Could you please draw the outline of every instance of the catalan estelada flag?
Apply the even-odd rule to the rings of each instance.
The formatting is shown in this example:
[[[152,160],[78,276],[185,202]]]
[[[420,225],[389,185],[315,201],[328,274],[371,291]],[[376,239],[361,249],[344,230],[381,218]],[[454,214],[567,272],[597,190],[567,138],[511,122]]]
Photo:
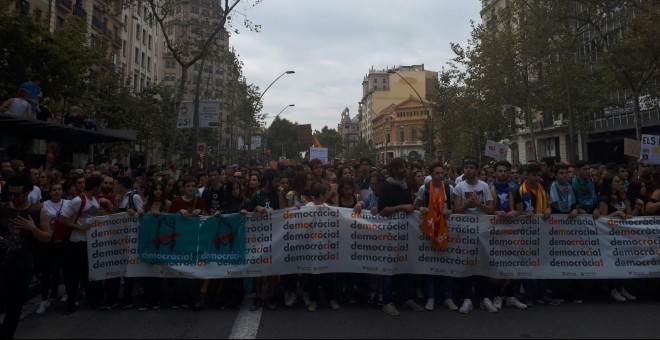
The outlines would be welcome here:
[[[313,146],[316,147],[322,147],[321,143],[320,142],[317,137],[318,136],[313,136]]]

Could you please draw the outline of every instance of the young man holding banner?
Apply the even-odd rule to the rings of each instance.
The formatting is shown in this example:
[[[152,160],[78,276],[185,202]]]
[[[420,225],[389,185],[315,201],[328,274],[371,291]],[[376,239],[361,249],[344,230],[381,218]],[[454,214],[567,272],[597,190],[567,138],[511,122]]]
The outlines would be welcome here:
[[[442,162],[436,162],[429,167],[431,180],[423,185],[415,202],[415,206],[419,208],[422,219],[422,225],[420,226],[423,232],[430,237],[430,241],[433,247],[439,249],[446,249],[448,244],[447,240],[448,234],[448,228],[446,219],[451,213],[452,204],[451,197],[453,189],[449,184],[444,182],[445,170]],[[458,309],[453,300],[453,277],[443,276],[441,277],[444,288],[444,293],[443,302],[450,310],[455,311]],[[429,311],[434,310],[435,282],[435,275],[425,275],[426,294],[427,300],[424,308]]]
[[[380,196],[378,202],[378,209],[381,216],[387,217],[402,212],[408,215],[414,212],[412,197],[409,192],[406,181],[406,161],[402,158],[394,158],[388,166],[389,178],[380,186]],[[383,311],[387,314],[393,316],[399,316],[400,314],[393,301],[393,276],[382,276],[383,306]],[[402,274],[397,277],[402,289],[402,297],[407,307],[415,311],[423,311],[424,309],[416,303],[413,298],[414,294],[410,291],[413,287],[412,278],[409,274]]]
[[[494,212],[492,205],[493,198],[488,184],[478,179],[477,175],[479,167],[479,162],[475,159],[464,159],[463,166],[463,181],[457,184],[453,193],[453,212],[463,214],[493,214]],[[463,299],[463,303],[459,310],[462,313],[469,313],[473,308],[472,297],[473,285],[475,294],[480,303],[481,308],[487,310],[492,313],[496,313],[498,310],[493,304],[492,300],[495,294],[495,290],[493,285],[488,278],[480,276],[472,276],[458,279],[459,285]]]

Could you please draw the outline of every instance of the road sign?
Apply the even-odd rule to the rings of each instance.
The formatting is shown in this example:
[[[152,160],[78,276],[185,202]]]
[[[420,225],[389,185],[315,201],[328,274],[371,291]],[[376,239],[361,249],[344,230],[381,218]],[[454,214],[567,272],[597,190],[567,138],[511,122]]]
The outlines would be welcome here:
[[[217,101],[199,101],[199,127],[204,128],[215,127],[219,127],[220,118],[221,114],[220,109],[220,103]],[[181,103],[177,120],[177,128],[193,128],[194,104],[192,101],[185,101]]]

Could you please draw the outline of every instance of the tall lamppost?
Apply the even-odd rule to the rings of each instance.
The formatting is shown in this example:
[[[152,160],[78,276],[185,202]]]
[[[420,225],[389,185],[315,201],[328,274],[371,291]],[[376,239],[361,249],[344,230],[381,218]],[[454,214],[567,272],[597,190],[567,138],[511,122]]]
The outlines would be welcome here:
[[[273,81],[261,94],[259,98],[258,102],[261,102],[261,100],[264,95],[273,84],[283,76],[286,74],[293,74],[296,72],[294,71],[290,70],[284,72]]]
[[[433,154],[433,137],[431,120],[431,116],[425,101],[418,92],[407,79],[400,74],[396,70],[391,69],[386,72],[389,74],[395,74],[399,76],[403,80],[407,83],[407,84],[414,92],[420,100],[425,110],[428,114],[427,122],[428,126],[428,134],[429,154],[426,158],[427,162],[429,162]]]
[[[286,106],[274,117],[273,121],[277,119],[284,111],[290,107],[292,107],[296,105],[294,104],[290,104]],[[272,121],[270,125],[270,126],[266,131],[267,133],[266,138],[266,142],[263,144],[266,145],[266,143],[270,143],[269,138],[270,127],[272,127]],[[281,145],[282,152],[281,154],[284,158],[286,155],[285,156],[284,146],[284,142],[282,142]],[[264,148],[264,155],[266,150]]]
[[[255,105],[257,105],[262,102],[261,101],[263,97],[270,87],[276,82],[283,76],[287,74],[293,74],[296,72],[291,70],[290,70],[284,72],[272,81],[268,86],[261,94],[258,99]],[[251,144],[251,138],[252,134],[251,125],[250,127],[250,144]],[[265,148],[265,143],[262,143],[263,147]],[[250,149],[251,149],[251,145],[250,145]],[[265,154],[265,149],[264,152]]]

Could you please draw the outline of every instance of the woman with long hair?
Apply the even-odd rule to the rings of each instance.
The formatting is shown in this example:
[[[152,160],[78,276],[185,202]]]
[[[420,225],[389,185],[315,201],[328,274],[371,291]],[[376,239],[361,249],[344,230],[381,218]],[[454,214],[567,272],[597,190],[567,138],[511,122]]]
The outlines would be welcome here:
[[[162,181],[154,181],[149,187],[149,189],[146,195],[146,200],[142,210],[137,211],[139,215],[142,216],[146,213],[150,213],[156,216],[169,211],[172,202],[166,198],[166,191],[167,183]],[[161,302],[163,283],[164,282],[163,278],[155,277],[145,277],[143,280],[143,285],[145,296],[145,301],[138,309],[143,311],[149,308],[155,309],[160,308]]]
[[[623,180],[616,176],[603,176],[598,208],[602,217],[603,216],[626,219],[639,215],[640,211],[642,207],[637,203],[633,209],[631,209],[630,201],[627,196]],[[629,293],[624,286],[625,280],[607,280],[608,286],[610,290],[610,297],[616,301],[621,302],[636,300],[636,297]]]
[[[246,190],[246,198],[251,199],[254,194],[260,189],[262,183],[262,179],[260,175],[254,173],[249,176],[248,186]]]
[[[45,243],[37,242],[38,249],[36,253],[41,257],[40,261],[41,265],[41,278],[40,282],[41,296],[41,300],[36,311],[37,314],[43,314],[50,306],[50,300],[57,299],[58,295],[59,281],[61,266],[60,260],[61,256],[61,243]],[[43,208],[46,212],[49,220],[49,225],[52,233],[55,229],[55,221],[68,201],[62,198],[63,194],[63,186],[59,183],[53,183],[49,189],[50,195],[50,199],[43,202]]]

